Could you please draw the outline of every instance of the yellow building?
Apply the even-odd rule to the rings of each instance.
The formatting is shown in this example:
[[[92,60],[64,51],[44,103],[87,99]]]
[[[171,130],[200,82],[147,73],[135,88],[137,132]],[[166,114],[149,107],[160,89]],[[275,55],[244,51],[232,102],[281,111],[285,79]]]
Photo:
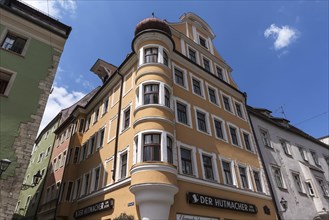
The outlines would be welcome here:
[[[215,49],[212,41],[215,36],[208,24],[198,16],[192,13],[186,13],[180,17],[180,22],[172,23],[155,18],[148,18],[137,24],[132,45],[133,51],[118,68],[102,60],[97,60],[92,69],[105,83],[85,107],[77,107],[71,114],[75,129],[69,145],[68,155],[62,181],[56,214],[58,219],[114,219],[125,213],[132,219],[200,219],[204,220],[223,219],[276,219],[277,215],[275,207],[271,199],[245,107],[246,95],[239,91],[231,76],[231,69]]]

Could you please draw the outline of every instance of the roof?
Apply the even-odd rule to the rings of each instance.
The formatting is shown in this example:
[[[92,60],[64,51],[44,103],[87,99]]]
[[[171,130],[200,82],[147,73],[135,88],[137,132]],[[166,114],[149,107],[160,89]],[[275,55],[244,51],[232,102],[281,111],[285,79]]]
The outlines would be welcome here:
[[[53,32],[55,34],[67,39],[72,29],[71,27],[66,25],[51,17],[17,0],[0,0],[0,8],[2,8],[37,25],[48,30]]]
[[[249,106],[247,106],[247,109],[249,113],[270,123],[284,130],[288,131],[304,138],[307,139],[312,142],[328,149],[329,149],[329,145],[326,144],[317,139],[292,125],[291,125],[287,119],[275,117],[270,114],[265,114],[272,111],[262,108],[257,108]]]

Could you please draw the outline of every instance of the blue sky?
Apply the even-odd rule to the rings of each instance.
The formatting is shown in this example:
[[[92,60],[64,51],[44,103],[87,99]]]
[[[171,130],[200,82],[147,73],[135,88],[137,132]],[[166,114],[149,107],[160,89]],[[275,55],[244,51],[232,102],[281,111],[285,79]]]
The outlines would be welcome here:
[[[283,117],[282,108],[286,117],[290,122],[311,135],[318,138],[329,134],[329,111],[328,46],[328,1],[322,1],[148,1],[78,1],[68,0],[64,1],[56,0],[46,2],[24,0],[30,4],[58,18],[62,22],[69,25],[73,28],[62,55],[54,86],[54,91],[49,100],[42,126],[46,124],[62,107],[66,107],[102,83],[97,76],[89,71],[98,58],[119,66],[131,49],[131,43],[136,24],[141,20],[150,16],[153,11],[156,17],[173,22],[179,21],[179,17],[185,12],[194,12],[206,21],[212,28],[216,36],[214,44],[221,55],[233,69],[232,75],[240,90],[248,93],[248,104],[257,107],[267,108],[272,111],[274,116]]]

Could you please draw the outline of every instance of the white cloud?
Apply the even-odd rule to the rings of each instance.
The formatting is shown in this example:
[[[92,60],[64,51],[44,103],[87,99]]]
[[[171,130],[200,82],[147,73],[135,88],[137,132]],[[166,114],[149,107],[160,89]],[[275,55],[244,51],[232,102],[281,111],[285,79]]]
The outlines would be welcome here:
[[[288,26],[277,27],[275,24],[271,24],[271,26],[267,28],[264,32],[264,36],[268,39],[271,35],[275,41],[274,42],[274,46],[275,50],[278,50],[284,48],[288,46],[299,37],[299,32],[295,29],[291,28]]]
[[[69,107],[78,101],[85,96],[85,94],[77,91],[70,92],[66,89],[67,88],[54,86],[53,92],[50,94],[45,110],[39,130],[39,132],[63,109]]]
[[[76,0],[26,0],[20,0],[20,1],[33,7],[41,11],[46,14],[56,18],[62,18],[63,14],[75,15],[77,7]]]

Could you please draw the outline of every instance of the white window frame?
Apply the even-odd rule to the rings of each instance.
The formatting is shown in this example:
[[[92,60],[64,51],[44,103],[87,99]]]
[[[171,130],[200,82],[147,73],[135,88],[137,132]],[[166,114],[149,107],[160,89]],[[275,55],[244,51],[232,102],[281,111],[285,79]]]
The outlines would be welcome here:
[[[228,143],[227,131],[226,130],[226,124],[225,126],[226,122],[223,119],[217,116],[212,114],[212,116],[211,114],[213,120],[212,120],[213,122],[214,134],[216,138],[217,139],[225,142]],[[216,129],[215,123],[214,121],[217,120],[222,122],[222,128],[224,139],[222,139],[218,137],[217,138]]]
[[[219,96],[219,93],[217,88],[211,85],[207,82],[205,82],[208,95],[208,98],[209,102],[217,107],[218,107],[222,108],[221,107]],[[216,101],[216,103],[212,102],[210,96],[209,92],[209,88],[215,91]]]
[[[98,122],[98,121],[100,117],[100,106],[99,106],[95,108],[93,115],[93,125]],[[96,114],[98,111],[98,115],[96,119]]]
[[[206,98],[205,99],[204,84],[204,80],[199,77],[196,76],[190,72],[189,75],[190,75],[191,87],[192,93],[197,96],[200,97],[205,100]],[[193,79],[194,79],[200,82],[200,87],[201,95],[194,92]]]
[[[250,166],[249,166],[246,164],[239,162],[237,162],[237,168],[238,176],[241,186],[242,189],[247,189],[253,191],[254,191],[253,186],[253,184],[251,180],[251,176],[250,172],[251,170]],[[248,183],[248,188],[244,188],[242,184],[242,182],[241,175],[239,167],[241,167],[245,168],[247,181]]]
[[[132,119],[131,121],[132,115],[132,103],[131,101],[128,105],[121,110],[122,119],[120,127],[120,134],[121,134],[127,130],[131,127],[131,125]],[[129,126],[125,128],[124,126],[125,122],[125,113],[129,108],[130,110],[129,125]]]
[[[186,101],[180,98],[176,97],[174,97],[175,109],[175,113],[176,123],[186,126],[190,128],[193,128],[191,116],[191,105]],[[185,124],[179,121],[178,119],[177,106],[177,102],[181,102],[179,103],[186,105],[187,119],[187,124]]]
[[[112,184],[113,183],[112,174],[113,169],[114,165],[113,163],[114,159],[114,156],[111,156],[111,157],[105,160],[104,162],[103,179],[102,187],[108,186]],[[107,171],[109,164],[110,163],[112,162],[112,166],[111,167],[110,172],[108,172]],[[110,181],[107,185],[107,181],[109,175],[110,177]],[[106,173],[106,171],[107,172],[107,176]]]
[[[195,120],[197,131],[202,132],[200,133],[206,134],[210,136],[212,136],[212,134],[209,118],[209,113],[203,109],[199,107],[195,106],[192,108],[194,108]],[[205,119],[206,127],[207,131],[206,132],[199,129],[198,123],[197,114],[198,111],[205,115]]]
[[[234,146],[241,148],[243,148],[241,139],[240,130],[237,126],[229,122],[227,122],[228,127],[228,131],[230,135],[229,134],[231,144]],[[231,132],[230,127],[234,127],[232,128],[236,129],[236,133],[237,137],[238,145],[234,144],[232,139],[232,135]]]
[[[209,62],[209,68],[210,68],[209,72],[211,73],[215,72],[213,70],[213,63],[211,59],[210,59],[206,56],[202,54],[201,55],[202,66],[206,71],[204,63],[204,59],[208,60]]]
[[[303,181],[299,172],[293,171],[291,171],[292,178],[296,189],[298,193],[306,194],[304,193],[306,193],[303,185]],[[295,180],[294,175],[298,176],[300,183],[301,191],[298,190],[296,181]]]
[[[214,73],[216,76],[216,78],[220,79],[217,72],[217,67],[221,69],[222,71],[223,77],[223,81],[227,82],[228,84],[229,82],[226,70],[224,69],[226,68],[224,68],[219,65],[215,63],[215,68]]]
[[[230,159],[231,158],[226,158],[219,155],[218,155],[221,165],[221,170],[223,177],[223,184],[227,185],[228,186],[233,186],[238,187],[237,177],[236,175],[235,164],[234,160]],[[227,183],[226,182],[225,176],[224,173],[223,165],[222,161],[226,162],[230,164],[230,166],[232,177],[232,184],[234,185],[231,185]]]
[[[308,155],[307,157],[307,152],[305,148],[305,147],[302,146],[298,144],[296,144],[296,145],[298,149],[299,154],[302,159],[303,160],[307,162],[309,162]],[[300,151],[301,149],[303,153],[303,156]]]
[[[62,158],[60,163],[60,167],[63,167],[65,165],[67,154],[67,150],[64,150],[62,154]]]
[[[105,98],[102,105],[102,113],[101,117],[102,117],[107,113],[110,106],[109,107],[110,101],[110,96],[109,96]],[[107,110],[106,107],[106,101],[107,103]]]
[[[90,172],[91,172],[91,177],[89,189],[89,193],[92,193],[96,191],[100,188],[100,185],[102,181],[101,176],[101,164],[98,164],[97,166],[93,168]],[[99,180],[98,185],[96,190],[94,190],[94,186],[96,178],[96,170],[99,169]]]
[[[325,180],[325,179],[318,177],[316,177],[317,183],[319,186],[324,197],[329,197],[329,186],[328,186],[326,181]],[[321,180],[322,184],[320,182]]]
[[[199,51],[193,47],[188,44],[186,45],[187,51],[186,49],[187,53],[186,51],[187,55],[187,57],[190,61],[190,62],[194,63],[193,62],[190,58],[189,53],[189,49],[193,50],[194,52],[195,50],[196,59],[196,63],[200,65],[201,61],[200,63]]]
[[[160,162],[167,162],[168,164],[167,153],[167,136],[170,136],[172,140],[173,146],[173,152],[175,151],[175,145],[173,137],[174,137],[172,133],[162,130],[145,130],[141,132],[139,132],[137,133],[134,138],[134,142],[136,146],[136,151],[133,152],[137,152],[136,159],[135,158],[137,164],[138,163],[144,162],[143,159],[143,137],[145,134],[149,134],[154,133],[159,134],[161,139],[160,146]],[[173,154],[173,161],[174,165],[178,165],[176,164],[175,163],[175,157],[174,152]],[[138,138],[138,142],[136,145],[135,141],[137,137]],[[127,168],[128,166],[128,160],[127,162]]]
[[[189,89],[189,87],[187,77],[187,73],[186,69],[183,68],[174,63],[172,63],[173,69],[172,67],[173,78],[174,84],[188,91]],[[176,82],[175,73],[175,68],[179,69],[183,74],[183,76],[184,86],[181,85]]]
[[[162,46],[163,45],[157,44],[147,44],[140,48],[139,53],[139,59],[138,66],[140,67],[144,65],[148,65],[161,64],[165,66],[167,66],[167,65],[164,64],[163,53],[164,49],[168,56],[168,67],[170,68],[170,54],[167,49]],[[144,53],[145,49],[149,49],[147,48],[157,48],[158,51],[157,56],[157,62],[149,63],[145,63],[144,58]]]
[[[221,91],[220,92],[223,104],[223,108],[225,111],[230,113],[231,114],[235,115],[234,110],[233,102],[232,101],[232,97]],[[224,97],[224,96],[228,98],[229,103],[231,111],[227,110],[225,106]]]
[[[97,134],[96,143],[97,141],[96,146],[95,152],[96,151],[97,151],[104,146],[106,136],[105,134],[106,128],[106,124],[98,130]],[[102,146],[100,142],[101,138],[101,133],[103,129],[104,131],[103,141]]]
[[[79,193],[80,194],[79,190],[81,190],[82,182],[82,178],[81,176],[79,177],[74,181],[74,185],[72,197],[72,201],[73,201],[79,198],[80,197]],[[78,188],[78,184],[77,184],[80,179],[80,184],[79,188],[80,187],[78,190],[77,186]]]
[[[86,195],[90,194],[89,193],[91,183],[87,189],[87,192],[84,192],[84,191],[86,184],[86,177],[89,173],[88,185],[91,181],[92,176],[92,172],[90,171],[87,172],[82,175],[82,185],[80,189],[80,194],[79,194],[80,196],[79,197]]]
[[[116,182],[120,180],[124,179],[129,176],[129,168],[128,170],[129,164],[129,154],[130,152],[129,145],[122,150],[118,152],[117,157],[117,169],[118,167],[116,174],[115,180]],[[127,154],[127,160],[126,175],[125,177],[121,177],[122,165],[122,160],[121,156],[125,154]]]
[[[285,154],[286,155],[290,157],[292,157],[291,145],[290,142],[282,138],[279,138],[280,146]],[[287,150],[287,152],[285,152],[282,144],[283,144],[284,142]]]
[[[263,176],[265,174],[263,173],[264,171],[258,168],[251,168],[252,178],[255,185],[254,190],[256,192],[261,193],[265,193],[266,195],[266,190],[264,178]],[[258,191],[255,179],[254,172],[257,172],[259,176],[261,186],[262,190],[263,191]]]
[[[320,166],[321,167],[318,154],[315,152],[317,151],[311,150],[310,149],[310,153],[314,163],[316,166]],[[316,161],[314,158],[315,155],[316,159]],[[314,153],[314,156],[313,155]]]
[[[240,129],[242,134],[242,138],[245,150],[249,151],[250,152],[255,153],[255,146],[254,142],[255,144],[253,137],[251,133],[241,128]],[[245,134],[249,135],[248,136],[249,141],[251,149],[252,150],[247,149],[247,146],[245,142],[244,135]]]
[[[111,108],[112,108],[119,102],[120,98],[120,85],[122,84],[118,83],[117,85],[113,87],[111,95],[112,95],[112,97]],[[118,87],[118,91],[119,95],[117,96],[119,96],[117,101],[115,103],[115,92]]]
[[[247,115],[243,104],[242,103],[242,102],[235,100],[237,99],[231,98],[233,99],[234,107],[235,112],[237,117],[245,121],[247,121],[247,119],[246,115]],[[238,113],[237,109],[236,104],[239,104],[241,108],[242,117],[239,116]]]
[[[204,180],[211,181],[220,182],[219,176],[218,169],[216,154],[214,153],[210,153],[205,151],[201,149],[198,149],[200,156],[201,165],[202,171],[202,177]],[[204,164],[203,159],[203,155],[207,156],[211,158],[212,165],[213,177],[214,175],[214,180],[206,179],[205,174]]]
[[[264,146],[273,150],[274,148],[271,141],[270,135],[268,130],[262,127],[259,127],[259,131],[260,137]],[[268,141],[269,145],[270,146],[266,145],[265,141],[264,143],[264,138],[262,132],[266,132],[266,137]]]
[[[274,165],[272,163],[271,167],[271,171],[273,176],[273,179],[277,188],[282,189],[287,189],[287,186],[284,179],[282,171],[280,166]],[[279,170],[282,182],[282,187],[278,186],[274,172],[274,169],[278,169]]]
[[[198,44],[203,48],[207,50],[210,50],[209,42],[208,41],[209,39],[203,35],[198,32],[197,31],[197,35],[198,39],[197,37],[198,41]],[[200,37],[204,39],[205,41],[206,46],[205,48],[202,44],[201,46]]]
[[[311,179],[309,179],[305,181],[306,185],[306,187],[307,191],[310,196],[315,197],[316,195],[315,188],[313,183]],[[309,187],[310,185],[311,187],[311,188]]]
[[[6,51],[8,51],[19,56],[25,57],[26,53],[30,43],[31,39],[30,37],[16,29],[17,28],[8,30],[8,28],[5,28],[3,31],[3,32],[0,37],[0,48]],[[3,44],[8,34],[12,34],[13,35],[21,38],[26,40],[24,47],[21,53],[17,53],[11,50],[10,50],[3,48],[2,47]]]
[[[185,175],[190,176],[197,178],[199,177],[198,173],[196,157],[196,147],[189,145],[186,144],[179,141],[177,141],[178,153],[179,172],[181,175]],[[192,175],[183,174],[182,169],[181,152],[181,148],[183,148],[187,149],[191,151],[192,167]]]

